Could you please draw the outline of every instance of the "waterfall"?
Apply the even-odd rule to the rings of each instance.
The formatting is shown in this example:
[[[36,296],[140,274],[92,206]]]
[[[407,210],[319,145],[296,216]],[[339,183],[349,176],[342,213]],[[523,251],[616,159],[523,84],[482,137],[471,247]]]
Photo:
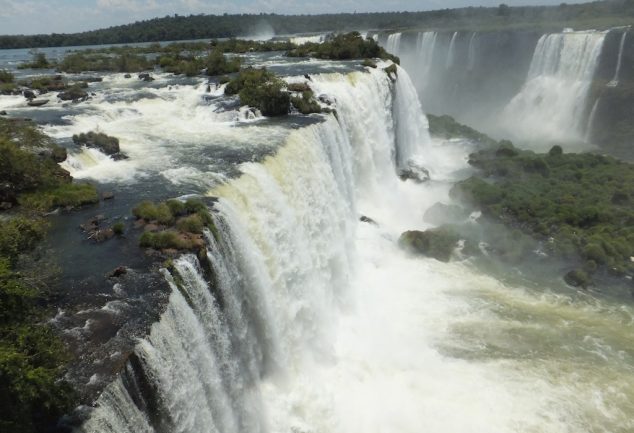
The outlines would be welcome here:
[[[386,50],[390,53],[398,56],[402,34],[403,33],[396,33],[388,35],[387,44]]]
[[[628,31],[625,31],[622,35],[620,42],[618,57],[614,78],[607,84],[610,87],[614,87],[618,86],[620,73],[622,62],[623,52]]]
[[[595,121],[597,111],[599,106],[600,100],[600,98],[597,98],[597,99],[593,105],[586,128],[584,139],[584,141],[588,143],[591,141],[592,137],[592,131]]]
[[[422,95],[429,82],[433,65],[433,60],[437,38],[437,32],[424,32],[417,35],[417,48],[414,61],[415,65],[410,69],[417,72],[417,82],[419,93]]]
[[[543,35],[539,40],[535,50],[526,82],[520,92],[511,100],[502,113],[502,121],[505,132],[513,137],[528,137],[535,140],[550,141],[562,141],[581,140],[586,119],[586,101],[607,32],[586,31]]]
[[[478,33],[474,32],[471,37],[469,42],[468,53],[468,64],[467,68],[469,71],[473,70],[475,65],[476,59],[476,48],[475,43],[477,34]]]
[[[455,58],[455,49],[456,41],[458,34],[458,32],[454,32],[450,42],[446,61],[445,68],[447,70],[453,67],[454,66]]]
[[[260,163],[241,164],[242,175],[209,192],[220,199],[214,207],[215,230],[206,232],[207,256],[186,254],[175,260],[171,272],[163,270],[172,290],[166,310],[147,336],[140,340],[124,372],[104,391],[81,431],[89,433],[230,433],[267,431],[260,386],[263,377],[284,377],[295,364],[316,362],[329,355],[338,309],[346,303],[347,289],[355,264],[355,238],[358,200],[376,189],[396,184],[395,162],[412,158],[421,159],[429,140],[426,120],[406,72],[399,68],[395,84],[381,68],[364,73],[313,75],[313,90],[335,97],[338,116],[328,115],[323,122],[291,131],[283,147]]]

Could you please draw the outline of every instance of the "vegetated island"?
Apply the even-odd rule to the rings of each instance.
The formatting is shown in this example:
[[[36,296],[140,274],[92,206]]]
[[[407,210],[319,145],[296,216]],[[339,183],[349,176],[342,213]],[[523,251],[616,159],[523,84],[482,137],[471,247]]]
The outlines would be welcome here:
[[[547,153],[542,154],[516,148],[508,141],[497,142],[474,130],[459,124],[448,116],[429,116],[432,134],[448,137],[462,136],[479,143],[480,149],[469,156],[469,164],[477,169],[476,175],[455,184],[450,195],[459,205],[436,204],[425,216],[428,221],[442,224],[437,228],[423,232],[413,231],[404,233],[400,242],[408,249],[444,261],[450,260],[460,239],[464,241],[460,254],[467,256],[490,254],[510,263],[517,263],[537,255],[559,259],[567,270],[563,277],[569,285],[586,288],[602,278],[616,278],[631,282],[634,272],[634,165],[610,157],[592,153],[563,153],[561,146],[555,146]],[[484,218],[480,219],[482,229],[474,230],[474,225],[463,221],[474,211],[481,211]]]

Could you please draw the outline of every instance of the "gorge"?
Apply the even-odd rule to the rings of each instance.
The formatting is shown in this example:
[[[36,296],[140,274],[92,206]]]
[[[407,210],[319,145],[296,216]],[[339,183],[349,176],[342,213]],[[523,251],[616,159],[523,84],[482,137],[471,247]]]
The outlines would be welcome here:
[[[287,57],[279,52],[247,52],[241,57],[247,66],[265,66],[290,84],[307,85],[327,112],[266,118],[256,110],[240,106],[238,97],[226,94],[219,78],[177,76],[155,69],[149,82],[120,73],[101,73],[102,80],[87,84],[87,99],[75,104],[52,98],[42,107],[29,106],[22,95],[0,96],[0,108],[14,117],[30,117],[69,154],[61,164],[78,182],[91,181],[101,190],[115,191],[115,200],[52,218],[51,253],[66,263],[62,280],[68,285],[67,299],[53,321],[68,341],[98,352],[94,358],[87,355],[66,379],[87,390],[83,404],[56,428],[87,433],[250,432],[524,432],[631,432],[634,428],[634,311],[629,294],[601,286],[589,291],[568,286],[559,272],[568,265],[534,253],[538,267],[479,262],[457,247],[448,263],[409,254],[397,242],[404,231],[431,229],[441,224],[428,219],[431,208],[456,203],[449,193],[454,185],[475,173],[468,156],[482,148],[484,139],[431,136],[426,113],[447,114],[498,139],[511,138],[518,147],[545,151],[560,143],[566,153],[592,149],[593,142],[631,158],[631,135],[609,148],[627,114],[614,106],[614,99],[631,108],[625,88],[634,80],[633,42],[625,30],[548,33],[533,31],[479,33],[455,31],[378,34],[379,43],[401,58],[401,66],[375,59],[374,68],[358,61]],[[213,228],[204,229],[204,248],[196,252],[144,256],[135,243],[141,230],[129,209],[142,200],[186,199],[200,196],[212,214]],[[124,224],[126,237],[91,246],[77,234],[77,225],[97,213]],[[73,135],[94,131],[117,137],[126,159],[115,160],[96,148],[73,143]],[[28,53],[0,51],[0,67],[12,67]],[[121,264],[128,267],[128,276],[119,280],[99,278]],[[478,211],[457,218],[480,231]],[[124,325],[138,319],[144,323],[130,332]],[[415,171],[419,178],[403,178],[403,170]],[[307,41],[322,41],[322,36],[301,36]],[[74,80],[86,75],[67,73]]]

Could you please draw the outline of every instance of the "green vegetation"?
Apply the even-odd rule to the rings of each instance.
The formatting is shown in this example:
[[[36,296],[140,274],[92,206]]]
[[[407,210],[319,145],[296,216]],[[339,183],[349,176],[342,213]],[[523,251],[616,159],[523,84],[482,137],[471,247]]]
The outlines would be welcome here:
[[[78,135],[72,135],[73,142],[79,145],[83,145],[100,149],[107,155],[113,155],[120,152],[120,148],[119,141],[116,137],[112,137],[100,132],[95,132],[91,131],[87,133],[81,133]]]
[[[54,67],[54,65],[48,61],[44,53],[39,52],[36,50],[31,51],[32,57],[31,62],[27,62],[22,64],[17,67],[20,69],[48,69]]]
[[[597,1],[584,4],[562,4],[558,6],[544,7],[525,6],[505,8],[501,14],[499,7],[474,7],[417,12],[352,13],[344,14],[301,15],[289,16],[273,14],[263,14],[167,16],[104,29],[72,34],[0,36],[0,48],[25,48],[34,47],[118,44],[172,40],[184,40],[218,38],[229,38],[257,33],[263,22],[270,26],[276,34],[291,34],[307,32],[349,31],[362,28],[373,29],[456,29],[475,30],[505,28],[537,27],[560,30],[565,27],[584,28],[604,28],[631,24],[634,20],[634,4],[629,0]]]
[[[153,65],[146,57],[127,52],[117,55],[111,55],[87,51],[69,53],[57,66],[58,70],[62,72],[73,73],[78,73],[86,71],[107,72],[138,72],[151,70]]]
[[[0,94],[11,94],[16,88],[14,75],[9,71],[0,68]]]
[[[184,202],[177,200],[170,200],[161,203],[143,202],[133,209],[133,213],[138,220],[157,226],[157,230],[148,230],[143,233],[139,241],[141,247],[162,250],[168,249],[185,250],[197,249],[205,245],[201,235],[206,227],[217,237],[218,233],[211,216],[207,208],[202,201],[195,199],[190,199]]]
[[[47,188],[33,192],[23,194],[19,199],[20,205],[36,210],[45,211],[59,207],[68,207],[73,208],[91,204],[95,204],[99,202],[98,194],[94,186],[89,184],[77,184],[67,183],[55,187]]]
[[[95,190],[87,185],[72,185],[69,176],[54,161],[52,143],[30,123],[0,119],[0,202],[2,208],[13,207],[18,203],[25,203],[9,216],[0,218],[0,390],[0,431],[43,432],[78,403],[70,386],[62,378],[69,355],[60,339],[45,321],[48,313],[47,282],[41,279],[42,265],[26,266],[23,257],[31,253],[45,236],[47,224],[43,218],[32,214],[31,209],[49,210],[53,205],[68,205],[68,201],[76,200],[69,191],[76,188]]]
[[[302,114],[307,115],[313,113],[321,113],[322,109],[319,103],[315,99],[312,90],[302,91],[301,96],[295,96],[291,97],[291,102],[294,107]]]
[[[338,35],[323,43],[307,43],[287,52],[287,55],[291,57],[311,57],[323,59],[338,60],[378,58],[389,60],[399,63],[399,59],[391,54],[386,52],[384,48],[380,47],[377,42],[369,38],[364,40],[362,36],[357,32]]]
[[[445,139],[458,138],[465,138],[480,144],[487,145],[493,145],[497,142],[486,135],[467,126],[456,122],[454,118],[448,115],[438,116],[428,114],[427,116],[429,123],[429,130],[431,135]]]
[[[290,107],[290,97],[286,89],[286,83],[275,75],[264,68],[259,69],[250,67],[242,70],[235,78],[230,81],[225,89],[225,94],[230,95],[238,94],[242,105],[247,105],[258,109],[266,116],[276,116],[288,114]]]
[[[112,229],[115,235],[120,236],[124,234],[125,228],[125,224],[121,222],[116,222],[118,223],[113,224]]]
[[[600,270],[607,270],[616,275],[634,274],[634,264],[630,259],[634,253],[634,165],[596,154],[563,154],[558,146],[546,154],[538,154],[513,148],[509,142],[471,154],[469,163],[480,170],[480,174],[457,184],[452,191],[453,196],[481,209],[485,215],[510,227],[514,227],[538,239],[545,241],[545,251],[549,254],[577,262],[586,266],[584,272],[591,274]]]
[[[220,48],[216,48],[210,52],[210,53],[205,60],[205,66],[207,75],[214,76],[238,72],[240,69],[240,60],[236,58],[228,61]]]

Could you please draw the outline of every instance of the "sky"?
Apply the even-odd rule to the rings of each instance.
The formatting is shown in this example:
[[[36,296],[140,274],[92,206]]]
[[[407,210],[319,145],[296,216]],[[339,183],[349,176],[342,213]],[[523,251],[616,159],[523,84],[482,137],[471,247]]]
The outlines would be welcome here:
[[[563,0],[321,0],[317,1],[313,0],[0,0],[0,34],[70,33],[130,23],[139,20],[176,14],[185,15],[195,14],[252,13],[305,14],[347,12],[417,11],[472,6],[496,6],[500,3],[505,3],[511,6],[560,4]],[[584,1],[567,0],[566,3],[580,3]]]

